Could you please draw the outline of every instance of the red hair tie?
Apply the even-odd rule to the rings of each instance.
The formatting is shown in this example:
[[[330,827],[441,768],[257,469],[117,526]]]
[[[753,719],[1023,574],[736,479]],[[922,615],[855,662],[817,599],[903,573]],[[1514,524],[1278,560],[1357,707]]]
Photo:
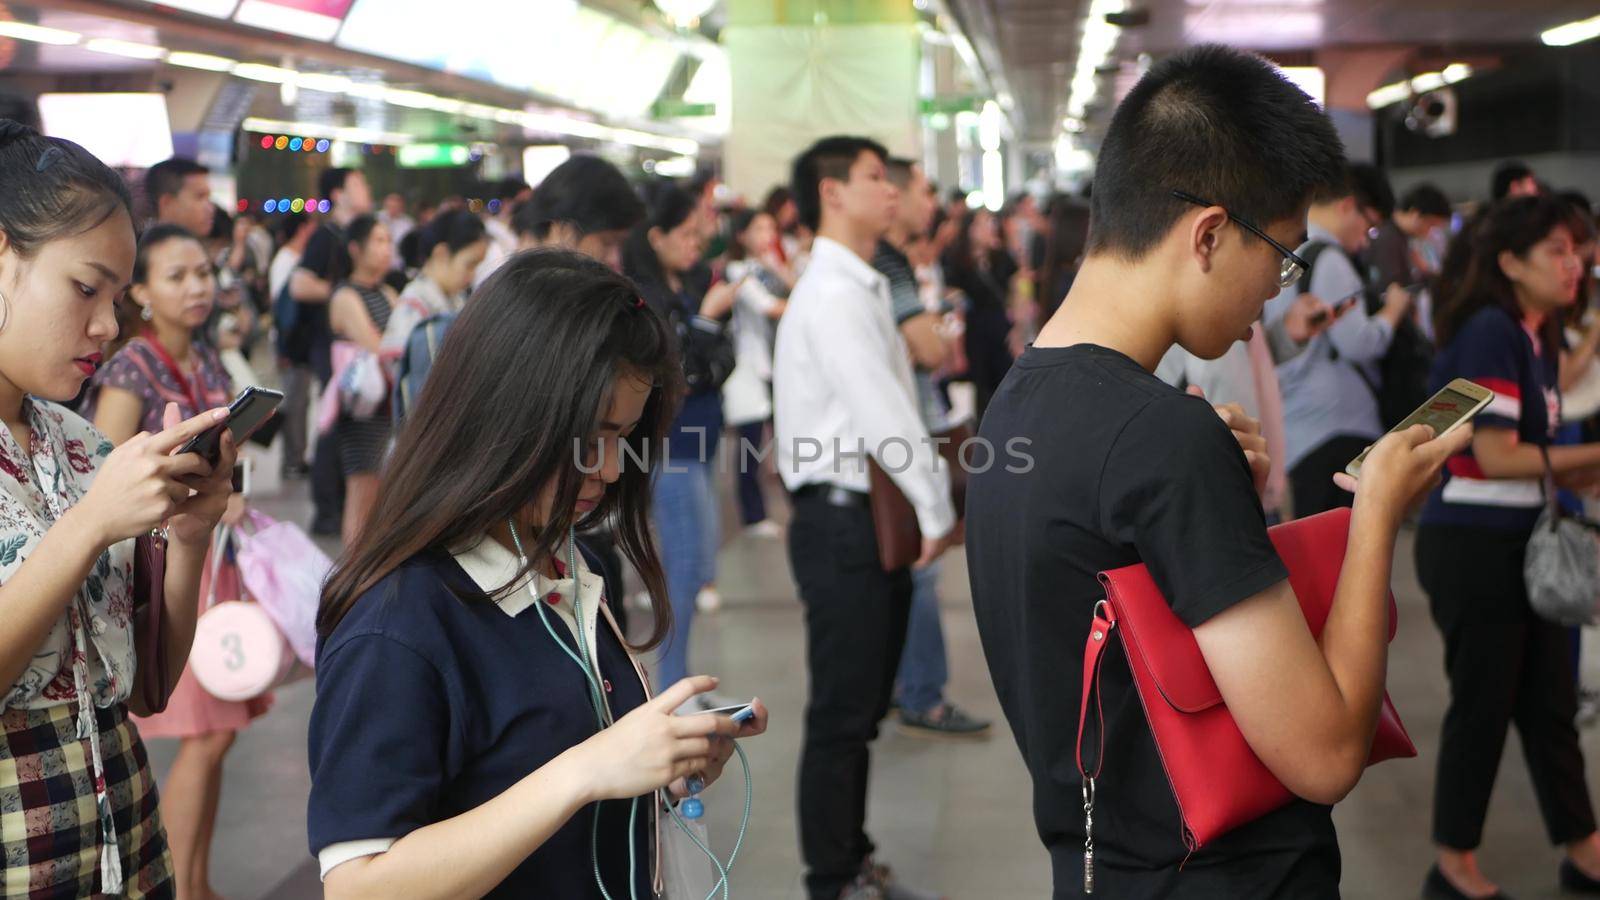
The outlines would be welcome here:
[[[636,298],[634,309],[643,309],[645,306],[645,300],[641,297]]]

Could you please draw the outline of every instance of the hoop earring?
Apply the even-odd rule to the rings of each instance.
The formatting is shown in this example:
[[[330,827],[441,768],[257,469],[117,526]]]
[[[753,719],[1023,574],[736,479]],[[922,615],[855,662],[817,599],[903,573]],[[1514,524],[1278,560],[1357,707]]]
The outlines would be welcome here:
[[[8,298],[2,293],[0,293],[0,310],[3,310],[3,314],[0,314],[0,332],[4,331],[6,326],[9,322],[9,317],[10,307]]]

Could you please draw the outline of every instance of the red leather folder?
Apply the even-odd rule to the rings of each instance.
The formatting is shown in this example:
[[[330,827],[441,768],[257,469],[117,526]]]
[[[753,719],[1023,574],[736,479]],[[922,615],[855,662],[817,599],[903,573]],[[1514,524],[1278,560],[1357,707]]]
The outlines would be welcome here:
[[[1182,817],[1184,843],[1191,854],[1224,833],[1289,803],[1294,798],[1250,749],[1223,701],[1191,631],[1172,611],[1143,564],[1101,573],[1107,599],[1097,607],[1084,658],[1084,682],[1078,741],[1078,764],[1086,782],[1101,770],[1101,754],[1095,753],[1094,772],[1085,770],[1083,749],[1085,724],[1092,709],[1098,718],[1099,698],[1096,679],[1103,652],[1113,636],[1120,635],[1145,714]],[[1320,635],[1330,611],[1346,549],[1351,510],[1339,509],[1274,527],[1268,533],[1287,568],[1291,584],[1313,635]],[[1416,756],[1416,750],[1386,693],[1368,764]],[[1398,617],[1390,595],[1389,640],[1393,639]]]

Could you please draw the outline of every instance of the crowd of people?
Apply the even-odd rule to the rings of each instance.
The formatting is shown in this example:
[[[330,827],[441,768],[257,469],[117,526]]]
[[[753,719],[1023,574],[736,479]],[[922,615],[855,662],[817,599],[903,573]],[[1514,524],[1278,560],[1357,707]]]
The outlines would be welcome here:
[[[182,668],[202,606],[243,590],[227,529],[246,519],[231,437],[215,464],[179,449],[265,367],[287,395],[276,424],[284,478],[309,478],[314,531],[344,546],[320,599],[308,838],[330,896],[640,896],[658,885],[664,835],[769,716],[758,700],[745,721],[708,713],[734,703],[691,663],[695,619],[722,607],[716,573],[725,495],[751,540],[784,539],[804,614],[808,684],[796,806],[808,895],[817,900],[923,897],[883,864],[865,827],[872,741],[892,714],[909,735],[983,739],[992,725],[952,702],[938,591],[941,556],[966,542],[976,620],[1000,703],[1033,781],[1033,812],[1062,897],[1093,880],[1109,897],[1337,897],[1341,859],[1329,809],[1360,779],[1384,691],[1386,604],[1398,530],[1414,522],[1416,568],[1444,643],[1450,695],[1437,763],[1429,898],[1500,896],[1475,855],[1508,728],[1517,726],[1565,888],[1600,894],[1600,848],[1578,743],[1577,633],[1531,611],[1522,568],[1549,474],[1572,509],[1600,490],[1600,323],[1593,318],[1596,221],[1587,199],[1508,161],[1481,202],[1418,183],[1397,197],[1382,169],[1349,161],[1324,112],[1260,58],[1208,45],[1156,64],[1116,110],[1086,196],[1021,194],[992,212],[866,137],[822,138],[758,204],[728,198],[713,176],[634,183],[599,156],[575,155],[536,185],[503,179],[481,213],[459,198],[376,197],[361,170],[325,169],[317,186],[329,212],[235,217],[212,204],[207,169],[176,158],[147,171],[141,197],[79,146],[0,121],[0,502],[0,603],[15,626],[0,632],[0,761],[0,792],[38,821],[0,831],[4,893],[44,897],[110,894],[207,900],[224,759],[238,731],[271,708],[272,696],[217,700],[186,669],[151,702],[140,686],[158,658]],[[1073,765],[1086,688],[1075,650],[1089,640],[1104,571],[1141,561],[1196,642],[1245,740],[1295,800],[1199,849],[1174,838],[1179,815],[1123,660],[1106,664],[1098,786]],[[1321,641],[1311,639],[1267,526],[1353,506],[1344,573]],[[1494,392],[1472,429],[1388,431],[1454,377]],[[940,443],[1027,447],[1028,466],[950,467]],[[140,735],[182,740],[158,803]],[[914,539],[902,553],[882,510],[895,501]],[[152,588],[146,554],[159,529],[166,554]],[[155,640],[141,629],[151,603],[165,612]],[[1359,482],[1345,467],[1366,450]]]

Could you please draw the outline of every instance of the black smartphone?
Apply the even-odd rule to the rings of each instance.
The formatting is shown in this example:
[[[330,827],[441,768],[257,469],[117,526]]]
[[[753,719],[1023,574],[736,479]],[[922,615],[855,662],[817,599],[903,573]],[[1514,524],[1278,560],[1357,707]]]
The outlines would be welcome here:
[[[197,453],[211,463],[217,463],[220,452],[220,442],[224,427],[231,432],[236,444],[246,439],[266,422],[283,400],[285,396],[280,392],[251,385],[240,393],[229,406],[227,419],[192,439],[180,449],[178,453]]]
[[[1359,294],[1344,299],[1331,307],[1331,311],[1326,309],[1315,313],[1308,322],[1313,326],[1319,326],[1330,318],[1330,315],[1335,318],[1342,315],[1360,299]]]

